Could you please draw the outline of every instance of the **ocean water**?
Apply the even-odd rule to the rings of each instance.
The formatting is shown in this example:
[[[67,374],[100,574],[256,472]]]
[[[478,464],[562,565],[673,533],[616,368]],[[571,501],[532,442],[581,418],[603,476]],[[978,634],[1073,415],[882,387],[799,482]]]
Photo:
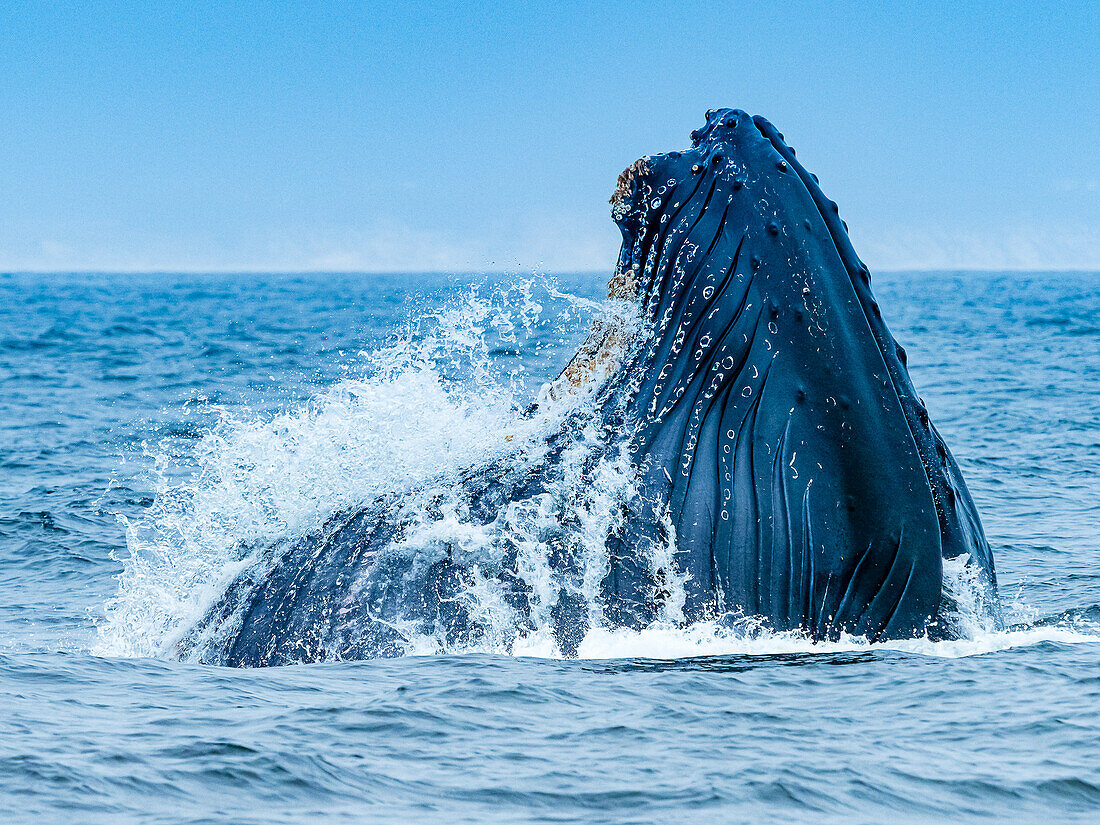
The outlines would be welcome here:
[[[517,426],[515,415],[563,365],[604,307],[602,277],[64,275],[0,276],[0,823],[574,822],[1098,822],[1100,807],[1100,273],[901,273],[876,276],[874,289],[931,415],[963,469],[995,553],[1009,627],[996,631],[974,621],[958,642],[820,643],[764,632],[736,636],[704,627],[590,635],[577,659],[564,659],[538,635],[456,651],[426,646],[403,658],[251,670],[230,669],[174,659],[171,644],[223,585],[234,547],[304,533],[336,509],[489,453]]]

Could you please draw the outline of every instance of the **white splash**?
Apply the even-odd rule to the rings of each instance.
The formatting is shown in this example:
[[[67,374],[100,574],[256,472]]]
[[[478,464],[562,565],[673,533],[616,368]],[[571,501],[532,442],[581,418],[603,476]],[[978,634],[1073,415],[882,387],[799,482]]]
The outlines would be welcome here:
[[[421,312],[389,346],[365,357],[357,372],[298,408],[267,417],[250,418],[225,412],[184,459],[190,470],[181,480],[176,469],[181,457],[164,444],[150,451],[156,476],[155,501],[139,521],[124,520],[128,548],[117,594],[109,601],[92,650],[103,656],[162,656],[255,557],[255,551],[291,540],[318,528],[332,514],[394,491],[409,490],[431,479],[446,479],[463,469],[541,444],[554,414],[524,419],[519,412],[520,374],[497,375],[491,347],[519,340],[541,322],[580,319],[608,311],[605,305],[567,297],[550,285],[550,297],[556,299],[558,316],[547,319],[535,291],[546,284],[532,280],[492,290],[475,288],[437,311]],[[578,399],[566,396],[553,412],[563,416]],[[433,529],[461,531],[469,527],[453,520]]]
[[[789,654],[811,655],[856,652],[895,651],[940,658],[958,658],[1051,642],[1063,644],[1100,644],[1100,628],[1086,629],[1056,626],[1045,626],[979,633],[974,636],[947,641],[935,641],[925,638],[872,643],[865,638],[845,635],[835,641],[813,641],[798,633],[780,633],[746,627],[733,630],[710,623],[698,623],[685,627],[655,625],[640,631],[614,630],[597,630],[590,632],[578,650],[578,657],[585,659],[610,659],[627,658],[672,659],[708,656],[769,656]],[[535,652],[528,653],[516,651],[516,655],[542,655]]]

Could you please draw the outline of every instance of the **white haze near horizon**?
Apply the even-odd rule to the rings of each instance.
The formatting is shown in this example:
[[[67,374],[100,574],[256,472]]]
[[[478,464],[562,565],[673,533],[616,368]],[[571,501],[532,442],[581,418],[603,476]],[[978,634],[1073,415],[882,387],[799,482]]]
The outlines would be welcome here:
[[[448,231],[392,227],[374,233],[363,231],[250,240],[211,249],[189,248],[183,239],[129,237],[130,248],[113,247],[107,242],[89,247],[58,241],[43,242],[25,250],[0,249],[0,272],[333,272],[568,272],[611,271],[617,258],[619,235],[608,219],[607,226],[581,227],[577,221],[563,221],[522,233],[516,242],[492,250],[486,238],[464,238]],[[938,230],[899,226],[879,231],[867,230],[847,218],[857,252],[873,271],[957,270],[1100,271],[1100,229],[1093,227],[1015,226],[986,232]]]

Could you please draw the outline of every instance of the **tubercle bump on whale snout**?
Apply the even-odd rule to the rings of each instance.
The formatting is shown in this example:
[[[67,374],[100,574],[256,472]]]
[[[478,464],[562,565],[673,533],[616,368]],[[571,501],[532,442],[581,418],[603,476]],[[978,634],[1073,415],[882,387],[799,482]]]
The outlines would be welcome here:
[[[692,148],[696,148],[713,139],[725,139],[732,135],[737,128],[744,123],[753,121],[751,116],[743,110],[730,108],[708,110],[706,114],[706,123],[701,127],[691,132]]]

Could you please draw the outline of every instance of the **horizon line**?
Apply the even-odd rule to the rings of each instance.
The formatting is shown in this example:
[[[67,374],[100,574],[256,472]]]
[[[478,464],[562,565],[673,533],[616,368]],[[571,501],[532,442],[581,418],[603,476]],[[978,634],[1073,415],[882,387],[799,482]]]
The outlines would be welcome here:
[[[604,275],[612,273],[613,269],[566,269],[556,270],[532,269],[378,269],[253,269],[249,268],[201,269],[178,269],[166,268],[144,269],[0,269],[0,277],[31,275],[122,275],[146,276],[167,275],[200,275],[223,276],[266,275],[300,276],[309,275],[381,275],[452,276],[529,275]],[[1100,268],[1062,267],[1037,268],[1021,267],[888,267],[871,269],[871,273],[895,274],[918,273],[1016,273],[1055,274],[1100,274]]]

